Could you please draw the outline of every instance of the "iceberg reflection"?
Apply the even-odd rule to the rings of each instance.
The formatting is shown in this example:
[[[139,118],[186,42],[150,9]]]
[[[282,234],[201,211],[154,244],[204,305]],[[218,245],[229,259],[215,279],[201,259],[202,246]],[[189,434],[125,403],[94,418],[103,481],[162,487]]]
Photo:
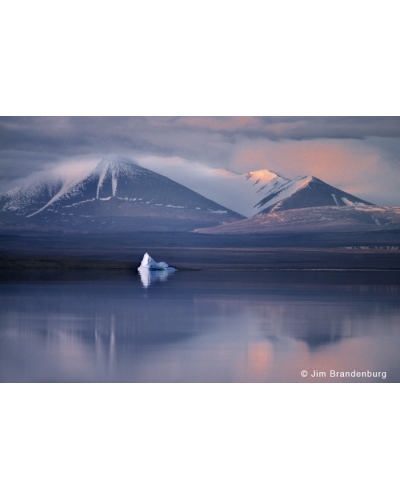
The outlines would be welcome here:
[[[176,271],[174,268],[169,268],[161,270],[154,270],[147,268],[139,267],[138,271],[140,275],[143,287],[147,288],[155,282],[158,281],[166,281],[170,275]]]

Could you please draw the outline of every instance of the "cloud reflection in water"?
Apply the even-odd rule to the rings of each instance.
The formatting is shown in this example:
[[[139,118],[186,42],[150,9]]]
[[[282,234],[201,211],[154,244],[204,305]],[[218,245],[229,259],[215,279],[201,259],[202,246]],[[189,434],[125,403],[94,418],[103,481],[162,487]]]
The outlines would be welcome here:
[[[271,284],[271,276],[266,274],[250,276],[244,273],[215,272],[201,273],[180,273],[166,285],[148,287],[157,281],[165,282],[171,273],[167,271],[148,271],[122,281],[23,282],[10,285],[0,283],[0,381],[29,381],[212,382],[236,382],[301,381],[300,370],[359,369],[388,370],[388,381],[400,381],[399,359],[400,355],[400,294],[398,288],[367,285],[363,288],[340,285],[312,285],[296,280],[285,286]]]

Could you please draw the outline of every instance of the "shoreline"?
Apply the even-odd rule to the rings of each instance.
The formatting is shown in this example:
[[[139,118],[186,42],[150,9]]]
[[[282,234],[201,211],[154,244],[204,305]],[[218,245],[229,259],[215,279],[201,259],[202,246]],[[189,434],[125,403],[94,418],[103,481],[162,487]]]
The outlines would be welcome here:
[[[388,259],[386,255],[371,253],[363,254],[364,259],[359,259],[360,255],[344,255],[337,251],[327,255],[327,251],[317,252],[313,251],[313,257],[305,250],[298,251],[288,250],[274,254],[274,259],[269,259],[271,256],[270,252],[257,252],[257,258],[251,255],[247,262],[242,260],[236,251],[233,256],[229,251],[215,252],[215,249],[208,249],[212,251],[207,254],[207,258],[204,262],[196,252],[191,252],[190,260],[174,259],[166,258],[170,265],[181,271],[200,271],[204,270],[233,271],[276,271],[293,272],[297,271],[316,272],[400,272],[400,256]],[[140,264],[140,260],[101,259],[97,258],[90,259],[82,257],[46,255],[0,255],[0,270],[48,269],[63,270],[117,270],[136,271]],[[176,262],[182,261],[181,266]]]

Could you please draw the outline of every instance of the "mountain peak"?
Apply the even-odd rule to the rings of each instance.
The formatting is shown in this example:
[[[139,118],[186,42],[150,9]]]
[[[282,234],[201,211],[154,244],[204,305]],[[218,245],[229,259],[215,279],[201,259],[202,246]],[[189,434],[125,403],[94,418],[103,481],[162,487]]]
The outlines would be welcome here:
[[[108,172],[112,172],[117,175],[123,173],[129,173],[136,169],[141,167],[139,167],[131,161],[120,157],[115,158],[103,158],[97,165],[93,171],[93,174],[102,174]]]
[[[251,180],[254,182],[269,182],[279,176],[276,174],[272,172],[267,169],[262,169],[260,170],[252,171],[245,174],[247,180]]]
[[[118,181],[122,178],[132,178],[140,167],[127,160],[120,158],[103,158],[91,173],[93,177],[97,178],[96,199],[113,196],[114,198],[117,194]]]
[[[330,206],[334,207],[364,205],[374,205],[334,187],[313,176],[298,176],[267,196],[258,203],[257,207],[261,209],[259,214],[267,214],[273,212],[311,207]]]

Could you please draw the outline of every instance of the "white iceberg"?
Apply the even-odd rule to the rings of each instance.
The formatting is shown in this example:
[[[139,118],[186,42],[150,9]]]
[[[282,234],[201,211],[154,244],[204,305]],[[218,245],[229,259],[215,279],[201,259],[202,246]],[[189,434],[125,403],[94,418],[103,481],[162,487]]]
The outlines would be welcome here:
[[[142,260],[140,267],[138,269],[141,279],[143,286],[146,288],[156,281],[166,281],[170,273],[176,272],[176,269],[163,262],[158,263],[152,259],[148,253],[145,253]]]
[[[171,267],[165,262],[159,262],[154,261],[148,253],[145,253],[141,262],[141,266],[137,269],[158,270],[164,270],[175,271],[176,269],[172,267]]]

